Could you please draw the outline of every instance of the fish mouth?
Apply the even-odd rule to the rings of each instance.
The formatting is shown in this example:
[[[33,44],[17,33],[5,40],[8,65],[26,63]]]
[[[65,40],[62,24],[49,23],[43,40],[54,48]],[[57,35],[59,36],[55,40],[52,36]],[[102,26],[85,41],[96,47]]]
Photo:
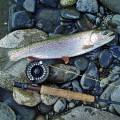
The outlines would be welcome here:
[[[96,42],[93,41],[95,45],[101,45],[105,44],[109,42],[115,38],[115,33],[112,31],[108,30],[104,30],[100,32],[99,30],[100,34],[100,37],[98,34],[98,39],[100,39]],[[98,31],[97,30],[97,32],[98,32]],[[96,33],[96,32],[95,31],[95,33]],[[91,42],[92,42],[92,41],[91,40]]]

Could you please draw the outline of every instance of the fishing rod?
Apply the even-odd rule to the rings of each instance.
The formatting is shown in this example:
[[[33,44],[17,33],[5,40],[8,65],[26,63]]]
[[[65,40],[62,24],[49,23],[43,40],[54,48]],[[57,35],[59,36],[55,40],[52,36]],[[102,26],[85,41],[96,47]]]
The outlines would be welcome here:
[[[42,94],[50,95],[58,97],[66,98],[70,99],[83,101],[86,102],[102,102],[110,104],[113,104],[120,105],[120,102],[107,100],[103,99],[97,98],[94,96],[78,92],[67,90],[57,88],[45,86],[45,85],[38,86],[26,84],[24,83],[14,82],[13,86],[16,87],[23,89],[26,89],[36,91],[41,93]]]

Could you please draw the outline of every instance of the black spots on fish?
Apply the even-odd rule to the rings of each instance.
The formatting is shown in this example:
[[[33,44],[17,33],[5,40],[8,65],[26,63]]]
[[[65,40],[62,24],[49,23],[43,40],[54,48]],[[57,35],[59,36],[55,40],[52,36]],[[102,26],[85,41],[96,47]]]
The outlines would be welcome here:
[[[84,49],[88,49],[93,47],[95,45],[85,45],[81,48]]]

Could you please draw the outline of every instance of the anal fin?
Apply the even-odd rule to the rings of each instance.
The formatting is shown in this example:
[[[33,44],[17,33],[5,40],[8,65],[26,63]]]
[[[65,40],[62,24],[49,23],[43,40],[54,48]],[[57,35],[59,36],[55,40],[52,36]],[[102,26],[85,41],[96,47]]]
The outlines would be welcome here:
[[[68,64],[69,62],[69,57],[67,56],[63,56],[62,59],[64,60],[65,64]]]
[[[37,58],[32,56],[28,56],[27,59],[29,61],[41,60],[39,59],[41,58]]]

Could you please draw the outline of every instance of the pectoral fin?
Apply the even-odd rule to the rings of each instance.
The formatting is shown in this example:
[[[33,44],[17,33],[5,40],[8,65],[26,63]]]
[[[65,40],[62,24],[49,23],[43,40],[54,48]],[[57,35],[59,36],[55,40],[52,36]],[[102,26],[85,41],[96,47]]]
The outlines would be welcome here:
[[[93,47],[95,45],[85,45],[81,48],[84,49],[88,49]]]
[[[62,59],[64,60],[65,64],[68,64],[69,62],[69,57],[67,56],[63,56]]]
[[[29,61],[41,60],[39,59],[41,58],[37,58],[32,56],[28,56],[27,59]]]

